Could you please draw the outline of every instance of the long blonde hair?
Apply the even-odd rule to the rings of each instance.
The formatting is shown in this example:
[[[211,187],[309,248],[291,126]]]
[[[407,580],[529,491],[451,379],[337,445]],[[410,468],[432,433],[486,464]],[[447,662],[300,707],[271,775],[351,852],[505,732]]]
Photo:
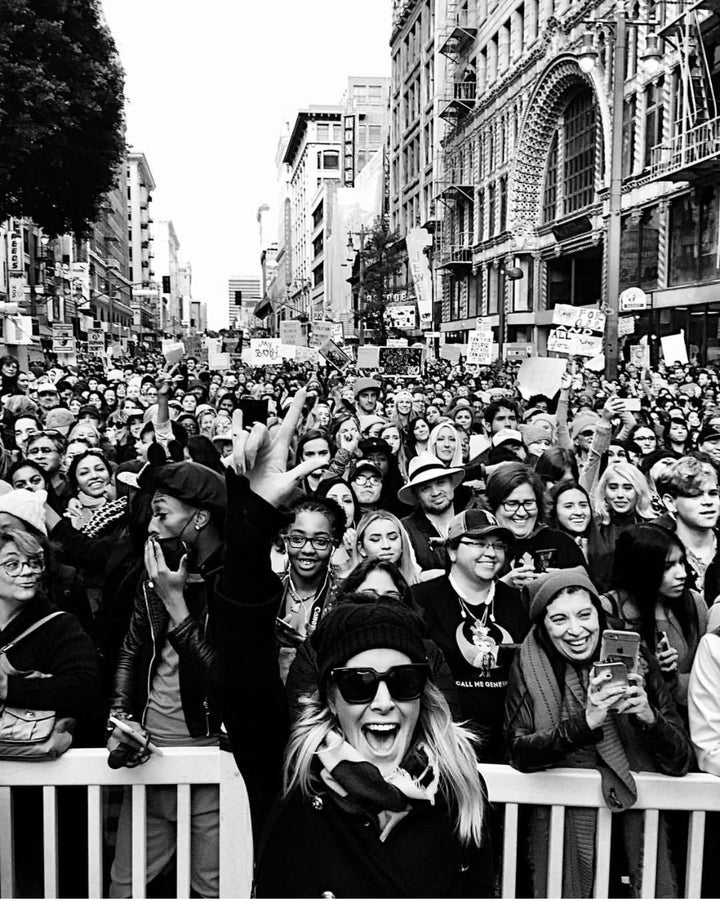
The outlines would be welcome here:
[[[485,808],[487,801],[477,769],[477,759],[474,749],[475,736],[470,730],[454,722],[446,700],[436,686],[428,681],[423,692],[415,738],[424,742],[435,759],[439,777],[439,790],[453,815],[455,833],[462,844],[480,846],[482,842]],[[314,767],[315,755],[331,732],[339,732],[339,726],[328,705],[321,700],[319,690],[300,699],[302,710],[292,728],[285,755],[283,779],[283,787],[286,794],[298,788],[308,799],[317,792],[319,778]]]
[[[444,428],[448,428],[454,432],[456,440],[456,448],[453,457],[449,463],[442,461],[446,466],[453,468],[462,466],[463,462],[462,457],[462,445],[460,436],[457,428],[451,420],[447,419],[443,419],[433,427],[430,433],[427,446],[427,452],[437,456],[436,444],[440,431]]]
[[[371,525],[379,520],[388,520],[397,531],[400,537],[401,547],[401,556],[395,565],[404,578],[408,585],[414,585],[419,583],[421,570],[416,558],[414,550],[407,530],[398,518],[393,513],[383,510],[367,513],[363,516],[357,526],[355,547],[353,549],[351,570],[368,558],[361,553],[361,549],[365,533]]]
[[[606,498],[606,491],[609,481],[614,477],[624,479],[632,485],[636,495],[635,512],[640,518],[648,520],[653,519],[655,515],[652,509],[652,500],[649,485],[643,473],[633,464],[625,462],[617,462],[609,465],[601,477],[593,494],[593,506],[595,514],[602,525],[609,525],[611,521],[610,508]]]

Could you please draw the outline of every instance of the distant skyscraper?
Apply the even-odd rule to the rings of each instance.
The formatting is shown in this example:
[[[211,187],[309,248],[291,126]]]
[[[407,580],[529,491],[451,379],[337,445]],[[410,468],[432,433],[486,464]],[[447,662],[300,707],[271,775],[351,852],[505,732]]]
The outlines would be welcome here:
[[[236,327],[246,329],[251,327],[253,323],[253,315],[255,307],[261,298],[261,288],[260,279],[246,276],[236,276],[230,278],[228,282],[228,324],[230,328]]]

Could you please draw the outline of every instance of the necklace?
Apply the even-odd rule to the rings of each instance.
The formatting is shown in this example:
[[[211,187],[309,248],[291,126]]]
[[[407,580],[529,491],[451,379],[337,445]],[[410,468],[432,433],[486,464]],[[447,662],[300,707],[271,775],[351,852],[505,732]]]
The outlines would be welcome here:
[[[483,603],[484,611],[481,617],[477,616],[469,606],[464,598],[458,595],[463,618],[471,622],[470,627],[474,642],[478,643],[488,637],[490,630],[486,622],[494,623],[495,584],[493,583],[489,591],[487,599]]]
[[[293,614],[297,613],[302,609],[305,615],[305,619],[307,619],[307,604],[311,607],[322,594],[327,586],[329,578],[329,571],[327,571],[323,583],[308,597],[301,597],[296,590],[292,580],[292,576],[288,576],[287,590],[292,600],[290,607],[290,613]]]

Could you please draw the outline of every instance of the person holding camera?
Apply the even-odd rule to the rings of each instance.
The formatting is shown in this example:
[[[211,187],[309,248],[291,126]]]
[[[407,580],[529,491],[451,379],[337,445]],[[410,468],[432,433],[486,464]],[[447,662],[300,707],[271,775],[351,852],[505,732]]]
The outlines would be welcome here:
[[[222,565],[222,541],[227,492],[222,476],[200,464],[184,462],[145,467],[138,476],[139,488],[152,494],[150,523],[145,551],[145,569],[117,666],[110,708],[115,721],[109,743],[111,766],[135,766],[144,762],[154,746],[210,746],[218,743],[221,722],[213,688],[217,685],[214,607],[215,582]],[[217,897],[219,889],[219,799],[217,786],[195,786],[192,795],[192,821],[191,887],[199,897]],[[155,787],[147,789],[147,878],[150,883],[173,858],[176,844],[176,794],[174,788]],[[111,871],[110,897],[132,897],[130,795],[126,792],[119,820],[115,857]]]
[[[638,669],[621,679],[613,679],[608,668],[597,667],[607,618],[595,587],[582,567],[574,567],[539,576],[530,587],[530,619],[533,624],[512,667],[507,693],[505,723],[509,763],[520,771],[531,772],[556,767],[574,767],[600,770],[604,802],[615,815],[613,832],[618,836],[611,853],[611,880],[629,873],[634,892],[639,892],[643,851],[643,812],[631,810],[637,799],[637,787],[631,771],[659,772],[673,777],[687,774],[693,758],[688,736],[654,657],[640,645]],[[566,808],[563,861],[563,897],[593,897],[596,847],[596,812],[594,808]],[[548,866],[549,807],[531,809],[528,847],[535,897],[545,897]],[[656,897],[677,897],[677,885],[670,853],[666,823],[661,816],[658,841]],[[620,886],[612,882],[609,897],[616,897]]]

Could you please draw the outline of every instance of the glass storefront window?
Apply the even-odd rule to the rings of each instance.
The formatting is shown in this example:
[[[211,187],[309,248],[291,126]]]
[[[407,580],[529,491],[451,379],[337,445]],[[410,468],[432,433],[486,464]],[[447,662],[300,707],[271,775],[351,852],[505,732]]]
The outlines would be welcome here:
[[[720,256],[718,227],[720,192],[717,186],[709,186],[694,194],[686,194],[672,201],[670,209],[670,256],[669,285],[678,285],[700,281],[707,282],[720,278]]]
[[[639,287],[647,291],[656,289],[658,285],[658,270],[657,266],[660,222],[658,205],[642,211],[639,215],[623,217],[621,231],[620,290],[630,287]]]

